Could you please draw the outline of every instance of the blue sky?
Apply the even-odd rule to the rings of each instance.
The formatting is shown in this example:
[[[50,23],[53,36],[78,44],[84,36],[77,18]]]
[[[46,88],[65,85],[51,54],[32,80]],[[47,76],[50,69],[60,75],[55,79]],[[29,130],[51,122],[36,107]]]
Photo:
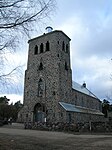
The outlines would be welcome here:
[[[50,25],[55,30],[61,30],[71,38],[71,60],[72,72],[73,80],[81,84],[85,81],[89,90],[90,90],[101,99],[105,99],[108,95],[112,99],[112,80],[110,79],[110,75],[112,72],[112,60],[111,62],[112,54],[112,0],[57,0],[57,8],[56,12],[52,15],[50,20],[46,21],[46,25],[43,25],[40,31],[33,33],[31,38],[35,37],[45,32],[45,27]],[[16,62],[16,64],[25,64],[23,73],[26,68],[27,60],[28,46],[27,41],[25,38],[20,45],[21,50],[13,58]],[[19,90],[12,90],[8,93],[7,97],[11,99],[14,102],[18,100],[23,100],[23,88],[24,78],[22,78],[20,82],[17,82]],[[7,95],[6,90],[3,94]]]

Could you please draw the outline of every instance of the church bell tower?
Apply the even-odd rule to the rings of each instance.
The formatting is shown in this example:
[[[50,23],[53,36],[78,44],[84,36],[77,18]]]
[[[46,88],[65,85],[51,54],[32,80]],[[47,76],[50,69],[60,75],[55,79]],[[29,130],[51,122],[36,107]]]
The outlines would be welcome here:
[[[60,121],[60,109],[59,102],[68,102],[68,104],[71,100],[72,86],[72,74],[70,62],[70,39],[64,32],[57,30],[53,31],[49,29],[49,32],[40,36],[35,38],[28,41],[29,45],[28,61],[27,65],[27,69],[25,73],[25,77],[24,96],[24,117],[26,121],[29,120],[35,122],[56,122]]]

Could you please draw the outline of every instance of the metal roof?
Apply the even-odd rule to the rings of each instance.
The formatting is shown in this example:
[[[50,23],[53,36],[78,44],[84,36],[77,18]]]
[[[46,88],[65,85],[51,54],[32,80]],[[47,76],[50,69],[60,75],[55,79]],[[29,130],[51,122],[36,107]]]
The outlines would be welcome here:
[[[103,113],[97,110],[93,109],[86,108],[79,106],[78,106],[71,104],[63,102],[59,102],[59,103],[66,111],[71,112],[84,113],[94,114],[99,115],[103,115]]]
[[[93,97],[98,99],[94,94],[85,87],[82,85],[81,85],[78,83],[74,81],[72,81],[72,87],[73,89],[85,94]]]
[[[82,112],[77,108],[75,106],[75,105],[67,103],[61,102],[58,103],[67,111],[78,112]]]

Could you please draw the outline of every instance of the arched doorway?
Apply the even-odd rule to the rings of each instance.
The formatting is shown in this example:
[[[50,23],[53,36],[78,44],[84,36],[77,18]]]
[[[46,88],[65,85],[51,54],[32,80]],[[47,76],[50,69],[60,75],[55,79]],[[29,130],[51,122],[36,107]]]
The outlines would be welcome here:
[[[43,104],[37,103],[34,108],[34,122],[45,122],[45,106]]]

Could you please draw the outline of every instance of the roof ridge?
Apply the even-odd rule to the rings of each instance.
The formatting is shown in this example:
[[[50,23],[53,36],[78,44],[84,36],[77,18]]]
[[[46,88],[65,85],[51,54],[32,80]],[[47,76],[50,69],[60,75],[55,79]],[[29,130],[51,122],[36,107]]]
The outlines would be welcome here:
[[[99,99],[97,96],[86,87],[84,87],[80,84],[72,80],[72,87],[73,89],[83,93],[87,95],[91,96],[97,99]]]

